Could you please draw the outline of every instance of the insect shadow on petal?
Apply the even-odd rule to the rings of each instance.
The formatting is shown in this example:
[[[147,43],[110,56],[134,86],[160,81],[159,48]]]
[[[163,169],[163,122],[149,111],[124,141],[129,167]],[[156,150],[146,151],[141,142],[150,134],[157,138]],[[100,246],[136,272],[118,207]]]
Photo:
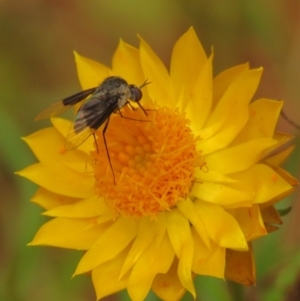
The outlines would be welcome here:
[[[146,122],[150,120],[140,120],[127,117],[122,115],[121,110],[124,106],[128,105],[134,110],[138,110],[131,105],[130,101],[136,103],[142,110],[147,117],[147,112],[140,103],[143,95],[141,89],[151,83],[146,80],[140,87],[132,84],[128,84],[123,78],[116,76],[107,77],[98,87],[91,88],[77,93],[51,105],[41,112],[35,117],[35,120],[40,120],[50,118],[64,112],[73,106],[79,103],[87,98],[87,99],[80,107],[76,114],[74,121],[71,126],[65,140],[65,147],[68,151],[78,147],[92,135],[93,135],[98,153],[98,148],[94,133],[100,126],[104,124],[103,130],[102,131],[103,139],[109,163],[113,176],[114,184],[116,184],[115,177],[106,141],[105,134],[109,124],[110,117],[112,113],[119,113],[122,118]]]

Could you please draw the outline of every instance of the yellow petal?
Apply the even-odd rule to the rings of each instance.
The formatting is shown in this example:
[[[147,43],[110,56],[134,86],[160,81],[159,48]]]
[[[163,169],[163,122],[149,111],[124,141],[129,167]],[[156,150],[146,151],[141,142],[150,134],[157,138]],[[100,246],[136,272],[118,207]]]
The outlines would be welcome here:
[[[55,208],[55,207],[74,203],[78,201],[78,199],[76,198],[69,197],[56,194],[47,190],[43,188],[39,188],[38,190],[31,200],[33,202],[48,210],[49,209]]]
[[[241,284],[250,286],[255,284],[255,267],[253,255],[252,248],[251,244],[249,244],[249,250],[244,252],[240,252],[232,250],[226,249],[226,263],[225,276],[226,278]]]
[[[187,112],[187,117],[191,122],[191,126],[196,133],[201,130],[208,116],[211,112],[212,96],[212,60],[213,56],[211,55],[205,64],[199,75],[196,78],[195,85],[192,87],[188,87],[190,90],[185,99],[187,106],[182,109]]]
[[[189,221],[181,214],[179,210],[174,209],[167,214],[167,230],[174,250],[179,260],[178,269],[178,275],[181,282],[184,287],[195,297],[195,290],[192,277],[191,269],[192,265],[193,253],[194,250],[192,237],[191,235]]]
[[[175,108],[176,104],[176,100],[173,96],[173,92],[170,78],[167,69],[161,61],[146,42],[140,38],[140,58],[143,71],[144,75],[151,83],[147,88],[147,89],[152,100],[156,102],[162,106],[166,106],[170,108]]]
[[[140,220],[138,229],[138,233],[128,254],[125,261],[120,273],[121,278],[139,259],[142,253],[148,248],[149,244],[157,244],[161,242],[156,239],[162,239],[164,235],[166,229],[165,220],[163,219],[152,220],[147,217],[145,217]]]
[[[190,98],[189,96],[192,92],[199,74],[206,62],[207,58],[204,50],[192,26],[187,32],[182,35],[174,45],[171,59],[170,70],[170,74],[173,84],[176,95],[175,97],[178,98],[181,94],[184,90],[184,99],[187,100]],[[182,109],[184,110],[185,105]]]
[[[74,274],[75,275],[87,272],[91,270],[99,265],[112,259],[122,252],[129,243],[133,240],[137,233],[137,228],[134,222],[122,217],[120,217],[115,220],[107,230],[102,232],[101,235],[91,248],[87,251],[81,259]]]
[[[283,169],[279,167],[275,166],[271,166],[276,173],[281,177],[288,183],[289,183],[292,188],[296,188],[299,184],[298,180],[296,179],[289,173]]]
[[[213,79],[213,107],[214,109],[228,88],[244,71],[249,70],[249,65],[250,64],[247,63],[239,65],[227,69],[223,71],[219,74]]]
[[[264,203],[260,203],[260,208],[263,209],[273,205],[287,196],[297,189],[296,188],[299,184],[299,182],[293,177],[288,173],[282,169],[278,167],[273,166],[274,171],[290,185],[290,189],[289,189],[282,193],[276,196],[268,201]]]
[[[143,252],[139,259],[135,264],[132,269],[129,279],[128,286],[128,292],[131,299],[135,301],[140,301],[144,300],[148,293],[151,288],[154,278],[157,273],[166,273],[169,269],[173,261],[174,257],[174,252],[168,237],[166,233],[158,246],[154,243],[150,244],[148,248]]]
[[[277,144],[276,140],[272,139],[264,138],[259,138],[261,139],[252,140],[246,143],[221,150],[212,154],[205,156],[206,165],[208,169],[216,172],[221,173],[226,175],[238,172],[246,169],[253,165],[261,159],[266,149],[271,146]]]
[[[283,101],[276,101],[268,99],[260,99],[250,104],[249,109],[249,119],[243,129],[238,135],[233,142],[232,145],[239,144],[246,142],[253,139],[262,138],[272,138],[274,133],[283,103]]]
[[[81,250],[88,250],[94,243],[102,232],[106,229],[107,225],[99,225],[95,224],[89,219],[81,219],[59,218],[55,218],[48,222],[43,225],[39,230],[35,236],[33,240],[29,245],[45,245],[66,248]]]
[[[97,300],[99,300],[104,297],[115,293],[120,291],[126,288],[128,280],[128,275],[122,278],[123,279],[118,279],[120,269],[124,261],[125,257],[127,253],[127,249],[126,249],[117,256],[111,260],[100,265],[92,270],[92,278],[93,284],[96,290]]]
[[[110,69],[103,65],[93,60],[87,58],[80,55],[76,52],[74,52],[76,65],[77,67],[77,71],[82,89],[85,90],[90,88],[99,86],[99,85],[105,78],[109,76],[110,72]]]
[[[114,54],[112,61],[112,70],[114,74],[123,77],[129,83],[133,83],[137,85],[142,81],[144,81],[144,77],[141,65],[140,60],[139,50],[135,48],[121,40],[120,40],[119,44]]]
[[[129,84],[135,84],[136,86],[140,86],[148,79],[144,76],[140,61],[140,57],[139,50],[124,42],[120,40],[119,44],[114,54],[112,62],[112,71],[114,75],[120,76],[124,78]],[[147,91],[148,87],[146,86],[142,91],[143,95],[142,100],[142,104],[146,109],[150,105],[150,101],[149,96]]]
[[[225,264],[225,248],[221,247],[214,243],[211,244],[211,248],[209,249],[205,246],[196,231],[192,228],[192,232],[194,243],[194,254],[192,268],[193,272],[199,275],[204,275],[216,277],[223,279],[224,278]]]
[[[206,230],[202,221],[196,211],[194,204],[191,200],[191,199],[187,197],[184,201],[178,203],[177,206],[184,216],[188,219],[195,229],[205,245],[209,248],[210,248],[210,241]]]
[[[280,152],[266,159],[266,163],[268,163],[272,165],[281,166],[286,160],[294,150],[295,149],[295,145],[293,145]]]
[[[253,70],[245,71],[233,82],[225,93],[206,123],[205,127],[209,127],[215,124],[220,124],[221,126],[218,132],[212,137],[206,140],[201,140],[198,144],[199,148],[203,150],[203,154],[208,154],[219,149],[223,148],[233,141],[236,136],[241,130],[247,121],[249,113],[248,104],[252,97],[258,85],[262,70],[258,69],[259,70]]]
[[[203,168],[197,168],[194,173],[196,180],[195,182],[199,182],[203,183],[204,182],[223,183],[234,183],[237,181],[236,180],[224,175],[208,169],[206,169],[206,166],[201,167]]]
[[[238,208],[231,210],[229,210],[229,212],[235,219],[239,224],[241,229],[242,230],[247,241],[250,241],[259,238],[259,237],[267,235],[267,232],[262,219],[260,212],[259,206],[255,204],[255,205],[252,206],[248,208]]]
[[[43,165],[48,166],[57,166],[63,165],[67,166],[71,169],[84,173],[85,172],[90,172],[91,168],[89,164],[87,164],[89,157],[88,155],[82,152],[74,151],[63,151],[65,139],[62,136],[55,128],[51,127],[52,128],[46,128],[36,132],[27,137],[23,138],[32,150],[37,158]]]
[[[96,217],[105,214],[107,215],[107,220],[113,219],[113,215],[111,211],[107,206],[104,201],[97,196],[92,196],[92,197],[85,199],[79,201],[73,204],[61,206],[57,206],[57,207],[50,210],[44,212],[44,215],[51,216],[74,218],[81,218]]]
[[[21,171],[17,172],[17,174],[26,178],[40,186],[41,186],[52,192],[66,196],[78,198],[85,198],[93,195],[94,191],[93,187],[94,185],[94,181],[93,177],[85,174],[75,172],[62,165],[60,166],[46,167],[40,163],[36,163],[26,168]],[[74,185],[74,183],[80,183],[80,185]]]
[[[219,120],[227,119],[235,122],[239,121],[239,123],[243,124],[243,121],[247,121],[248,105],[254,94],[258,86],[261,76],[262,72],[262,68],[257,69],[245,70],[239,74],[233,82],[229,85],[227,89],[222,96],[215,109],[209,119],[207,125],[208,126],[215,123]]]
[[[250,186],[254,192],[255,190],[255,196],[253,201],[256,203],[264,203],[285,192],[290,190],[292,188],[290,184],[283,179],[279,174],[277,174],[275,170],[268,166],[263,164],[257,164],[244,171],[231,176],[245,183]]]
[[[277,141],[277,144],[273,145],[274,146],[269,147],[262,158],[262,160],[265,160],[281,151],[292,141],[294,137],[291,135],[279,132],[275,132],[273,138],[274,139]]]
[[[178,259],[177,261],[176,257],[167,273],[163,274],[158,274],[155,278],[152,285],[152,289],[158,297],[165,301],[180,301],[186,291],[182,284],[181,283],[178,277],[177,271]]]
[[[224,209],[219,206],[201,201],[197,200],[195,203],[195,207],[199,215],[203,221],[205,225],[207,231],[211,239],[217,244],[222,247],[240,250],[246,250],[248,246],[245,238],[237,221],[228,213]]]
[[[255,194],[254,190],[246,189],[240,184],[230,186],[226,184],[216,183],[202,182],[204,183],[194,183],[190,194],[198,198],[207,202],[212,203],[218,204],[227,208],[235,208],[241,206],[248,206],[252,205]]]

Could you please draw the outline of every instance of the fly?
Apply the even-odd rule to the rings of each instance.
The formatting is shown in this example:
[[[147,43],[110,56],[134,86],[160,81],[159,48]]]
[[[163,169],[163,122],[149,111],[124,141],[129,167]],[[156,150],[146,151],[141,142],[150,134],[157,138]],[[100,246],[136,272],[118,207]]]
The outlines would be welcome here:
[[[101,125],[105,123],[102,133],[105,147],[110,167],[112,171],[114,182],[115,184],[115,177],[106,141],[105,134],[109,123],[110,117],[112,113],[119,113],[121,117],[134,120],[134,119],[123,116],[121,110],[124,106],[129,105],[133,110],[137,110],[131,105],[130,101],[134,102],[141,108],[145,115],[148,115],[146,111],[140,103],[143,95],[141,89],[148,84],[147,79],[139,88],[135,85],[127,83],[123,78],[116,76],[107,77],[98,87],[91,88],[77,93],[51,105],[36,116],[35,120],[40,120],[52,117],[61,113],[89,97],[86,102],[82,104],[78,111],[66,137],[65,146],[68,151],[78,147],[92,135],[93,135],[96,146],[95,132]]]

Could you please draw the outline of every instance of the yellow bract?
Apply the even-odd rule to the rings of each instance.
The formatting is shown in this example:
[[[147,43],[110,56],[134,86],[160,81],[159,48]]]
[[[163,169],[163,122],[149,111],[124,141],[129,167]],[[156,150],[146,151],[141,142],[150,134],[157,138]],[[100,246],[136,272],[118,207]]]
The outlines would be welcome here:
[[[83,89],[98,86],[106,76],[117,75],[138,86],[148,79],[151,83],[142,89],[143,95],[141,103],[145,109],[150,109],[147,116],[140,110],[134,111],[127,107],[121,111],[124,116],[145,121],[131,121],[113,113],[106,135],[107,143],[117,184],[114,184],[102,138],[102,127],[96,132],[98,148],[97,153],[92,137],[73,151],[64,151],[64,138],[70,126],[70,122],[57,118],[52,119],[53,126],[32,134],[24,139],[36,156],[39,162],[24,169],[19,174],[38,184],[41,188],[32,200],[46,209],[45,215],[54,218],[40,228],[30,245],[46,245],[85,250],[74,274],[91,273],[98,299],[126,288],[132,300],[137,301],[143,300],[151,289],[163,300],[179,300],[187,289],[196,299],[196,292],[193,282],[195,275],[205,275],[233,280],[246,285],[253,285],[255,281],[255,269],[251,241],[272,232],[281,221],[273,204],[294,190],[298,182],[278,166],[291,154],[292,148],[276,153],[277,148],[290,139],[288,135],[275,133],[275,128],[283,102],[266,99],[261,99],[251,102],[260,80],[262,69],[249,69],[248,64],[233,67],[212,78],[212,66],[213,54],[207,57],[192,27],[175,44],[172,55],[170,72],[146,42],[140,38],[140,49],[135,48],[121,41],[113,57],[112,69],[79,55],[75,54],[80,82]]]

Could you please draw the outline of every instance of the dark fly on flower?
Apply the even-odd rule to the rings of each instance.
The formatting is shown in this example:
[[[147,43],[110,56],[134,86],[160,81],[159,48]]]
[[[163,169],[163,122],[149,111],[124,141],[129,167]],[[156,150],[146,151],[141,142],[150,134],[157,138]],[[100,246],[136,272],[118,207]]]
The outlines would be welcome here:
[[[146,115],[148,115],[146,111],[139,102],[142,98],[142,93],[141,89],[148,84],[147,79],[139,88],[135,85],[127,83],[122,77],[112,76],[107,78],[97,87],[91,88],[75,94],[51,105],[36,116],[35,120],[40,120],[52,117],[65,111],[82,101],[88,97],[87,101],[83,103],[76,114],[74,121],[66,137],[65,146],[68,151],[76,148],[93,135],[95,140],[94,132],[105,122],[102,133],[109,163],[113,174],[114,181],[115,183],[115,178],[106,141],[105,134],[109,123],[110,117],[112,113],[119,113],[121,117],[134,120],[136,119],[129,118],[122,115],[121,109],[128,104],[133,110],[137,110],[131,105],[130,101],[136,103]],[[97,147],[96,139],[95,142]]]

